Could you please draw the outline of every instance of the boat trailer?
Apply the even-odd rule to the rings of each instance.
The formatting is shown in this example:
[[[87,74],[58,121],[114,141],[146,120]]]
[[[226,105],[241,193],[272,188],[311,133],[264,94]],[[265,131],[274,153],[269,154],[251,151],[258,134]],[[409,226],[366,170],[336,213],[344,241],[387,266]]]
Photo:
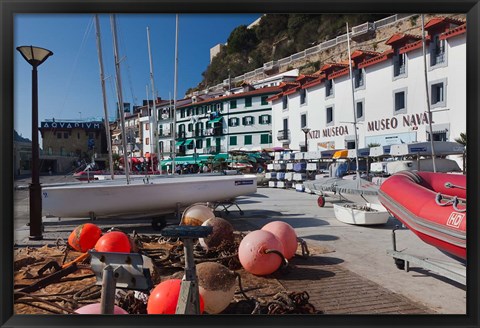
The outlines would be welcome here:
[[[466,266],[459,263],[450,262],[427,258],[405,253],[402,251],[398,251],[396,245],[396,237],[395,232],[400,226],[396,226],[392,231],[392,238],[393,250],[387,250],[387,255],[392,256],[398,269],[409,272],[411,264],[433,272],[466,286]]]

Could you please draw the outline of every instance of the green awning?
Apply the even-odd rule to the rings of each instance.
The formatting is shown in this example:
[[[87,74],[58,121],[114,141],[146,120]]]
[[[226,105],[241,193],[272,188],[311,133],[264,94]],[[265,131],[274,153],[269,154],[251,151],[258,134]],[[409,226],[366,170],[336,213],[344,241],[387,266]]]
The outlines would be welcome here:
[[[218,117],[214,119],[207,121],[210,123],[215,123],[220,121],[221,119],[222,121],[222,117]]]
[[[221,158],[226,160],[227,159],[229,155],[226,153],[219,153],[215,155],[214,159],[216,160],[221,159]]]
[[[175,145],[175,146],[179,146],[183,145],[184,141],[177,141]]]
[[[187,139],[189,140],[185,141],[184,145],[186,146],[190,145],[193,141],[193,139]]]

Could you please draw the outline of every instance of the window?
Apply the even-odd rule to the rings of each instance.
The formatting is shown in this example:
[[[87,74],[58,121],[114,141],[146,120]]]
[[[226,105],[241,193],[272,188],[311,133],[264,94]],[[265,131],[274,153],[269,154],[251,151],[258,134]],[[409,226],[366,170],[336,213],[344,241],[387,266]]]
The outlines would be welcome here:
[[[199,139],[195,141],[196,143],[196,145],[195,145],[197,149],[199,149],[203,148],[203,140],[201,139]]]
[[[300,128],[303,128],[307,126],[307,114],[301,114],[300,118],[301,124]]]
[[[262,96],[261,99],[261,105],[268,105],[268,100],[267,102],[268,96]]]
[[[325,82],[325,90],[326,92],[325,97],[327,98],[333,96],[333,80],[329,79],[328,78]]]
[[[185,109],[183,109],[180,111],[181,117],[181,118],[185,118]]]
[[[146,123],[145,126],[145,130],[149,130],[149,123]]]
[[[237,136],[230,136],[229,143],[232,147],[233,146],[237,145]]]
[[[207,121],[206,124],[206,129],[210,129],[212,127],[212,123]]]
[[[237,118],[230,118],[228,121],[228,125],[231,127],[235,127],[239,125],[239,119]]]
[[[56,134],[58,139],[61,139],[62,137],[62,133],[60,132]]]
[[[255,124],[254,123],[254,117],[252,116],[247,116],[242,119],[243,123],[243,125],[247,126]]]
[[[271,142],[271,134],[261,134],[260,137],[260,143],[263,144],[270,144]]]
[[[148,145],[149,145],[149,138],[147,138],[149,137],[145,138],[145,144]]]
[[[364,118],[364,105],[363,101],[357,101],[356,104],[356,119],[359,120],[363,120]]]
[[[231,100],[230,103],[230,108],[232,109],[237,108],[237,100]]]
[[[282,99],[282,109],[285,110],[288,108],[288,100],[287,96],[283,96]]]
[[[406,89],[402,89],[398,90],[394,90],[393,94],[394,108],[394,115],[397,114],[404,113],[408,112],[406,107],[407,103],[406,99],[407,91]]]
[[[218,111],[222,111],[223,109],[222,103],[218,103],[214,106],[216,106],[216,110]]]
[[[333,106],[331,107],[327,107],[326,110],[326,121],[327,125],[329,125],[333,124]]]
[[[400,54],[398,49],[397,49],[393,58],[394,67],[393,65],[394,73],[394,77],[397,77],[405,75],[406,71],[406,53]]]
[[[206,146],[207,148],[211,147],[211,140],[212,139],[208,138],[206,140]]]
[[[271,115],[265,114],[267,115],[261,115],[259,118],[260,124],[270,124],[271,122]]]
[[[354,74],[354,84],[355,88],[360,88],[364,86],[364,73],[363,69],[355,69]]]
[[[306,104],[306,89],[301,89],[300,92],[300,104],[302,105]]]
[[[245,107],[251,107],[252,105],[252,97],[246,97],[245,100]]]
[[[188,132],[192,132],[193,130],[193,123],[189,123],[188,126]]]
[[[447,132],[433,132],[433,141],[447,141]],[[430,141],[430,133],[428,130],[426,133],[426,137],[427,141]]]
[[[252,136],[250,135],[245,135],[244,138],[244,145],[251,145],[252,143]]]
[[[355,149],[355,141],[353,140],[346,140],[345,143],[346,149]]]
[[[430,58],[431,67],[445,62],[445,40],[440,40],[439,35],[440,34],[438,34],[433,37],[433,41],[431,45]]]
[[[77,139],[80,139],[80,133],[77,133]]]
[[[430,89],[431,94],[430,97],[430,102],[432,107],[441,107],[446,105],[445,96],[446,95],[445,91],[446,79],[445,82],[432,82]]]

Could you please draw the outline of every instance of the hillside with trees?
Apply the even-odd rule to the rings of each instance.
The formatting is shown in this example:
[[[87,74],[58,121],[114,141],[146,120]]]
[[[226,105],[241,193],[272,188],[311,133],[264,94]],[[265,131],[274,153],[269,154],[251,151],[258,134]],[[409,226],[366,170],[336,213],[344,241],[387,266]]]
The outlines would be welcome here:
[[[196,88],[190,89],[187,93],[221,83],[230,76],[235,77],[263,66],[264,63],[284,58],[320,43],[329,40],[346,33],[346,22],[352,27],[368,22],[372,22],[388,16],[384,15],[363,14],[353,15],[311,14],[265,14],[258,24],[249,29],[246,25],[239,26],[231,32],[226,45],[222,45],[219,53],[213,58],[211,63],[203,73],[203,79]]]

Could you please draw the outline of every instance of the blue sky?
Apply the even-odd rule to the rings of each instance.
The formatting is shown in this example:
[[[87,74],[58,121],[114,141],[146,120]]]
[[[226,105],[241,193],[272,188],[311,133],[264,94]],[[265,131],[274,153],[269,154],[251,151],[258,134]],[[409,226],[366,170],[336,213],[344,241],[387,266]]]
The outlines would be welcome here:
[[[31,45],[42,47],[52,51],[54,55],[50,57],[38,68],[39,122],[48,119],[76,119],[103,118],[103,105],[93,15],[85,14],[72,15],[48,14],[20,14],[15,17],[14,34],[14,46]],[[117,16],[117,27],[120,57],[122,58],[121,71],[124,101],[139,105],[147,98],[146,85],[150,86],[150,71],[146,30],[149,26],[155,86],[161,99],[173,99],[174,85],[175,14],[123,14]],[[232,30],[239,25],[248,25],[258,18],[261,14],[180,14],[179,19],[179,54],[177,99],[183,98],[186,90],[197,85],[202,79],[201,73],[206,70],[210,60],[210,48],[219,43],[225,43]],[[14,61],[14,128],[21,136],[31,139],[31,67],[15,50]],[[115,117],[115,69],[113,57],[113,49],[109,15],[101,14],[100,19],[102,45],[108,104],[109,117]],[[151,89],[148,98],[152,100]]]

